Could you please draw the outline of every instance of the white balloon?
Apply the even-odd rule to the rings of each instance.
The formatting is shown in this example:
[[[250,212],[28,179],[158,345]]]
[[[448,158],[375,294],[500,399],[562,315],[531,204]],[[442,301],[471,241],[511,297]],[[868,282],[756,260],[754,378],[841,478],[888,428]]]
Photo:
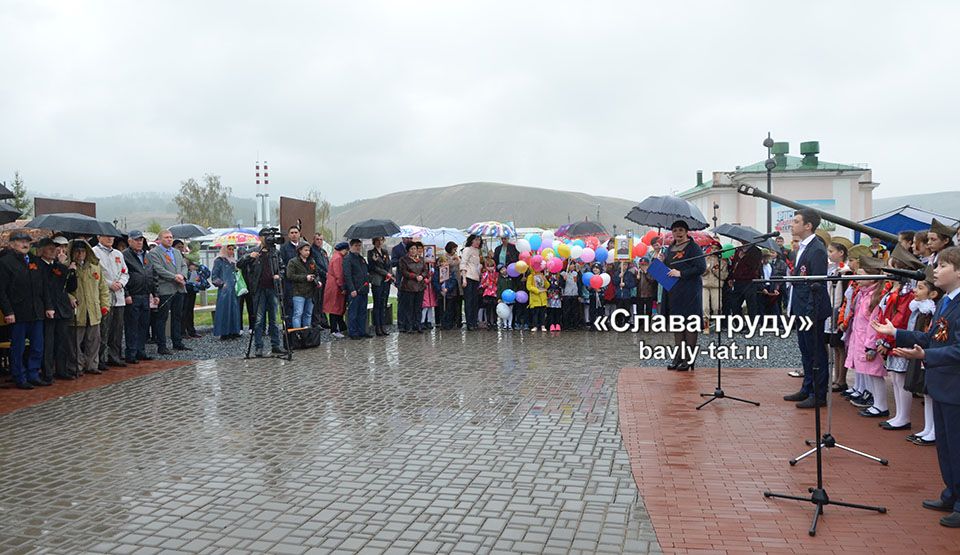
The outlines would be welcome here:
[[[545,240],[549,240],[551,241],[555,239],[555,235],[554,231],[547,231],[542,234],[543,239]]]
[[[531,245],[527,239],[519,239],[516,246],[519,252],[529,252],[531,249]]]
[[[602,282],[603,287],[607,287],[610,284],[611,280],[611,276],[607,273],[605,272],[601,274]]]
[[[580,257],[583,251],[583,247],[582,247],[578,245],[574,245],[570,247],[571,252],[570,257],[570,258],[577,259]]]
[[[506,304],[502,302],[499,302],[496,308],[496,312],[499,318],[506,320],[509,316],[511,311],[510,307]]]

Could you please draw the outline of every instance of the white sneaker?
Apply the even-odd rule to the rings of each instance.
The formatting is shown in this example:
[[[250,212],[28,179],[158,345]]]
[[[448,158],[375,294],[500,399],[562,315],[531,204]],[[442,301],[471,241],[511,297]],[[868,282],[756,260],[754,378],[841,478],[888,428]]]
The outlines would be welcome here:
[[[335,332],[331,334],[331,335],[336,338],[341,339],[345,337],[344,334],[343,334],[339,332]]]

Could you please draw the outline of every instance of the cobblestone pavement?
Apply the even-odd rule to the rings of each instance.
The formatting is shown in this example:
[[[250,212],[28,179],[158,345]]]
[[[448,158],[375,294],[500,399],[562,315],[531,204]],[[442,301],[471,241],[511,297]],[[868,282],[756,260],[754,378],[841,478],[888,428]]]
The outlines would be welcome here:
[[[465,334],[447,332],[353,342],[334,342],[296,355],[292,363],[275,359],[209,361],[102,387],[0,417],[0,553],[141,553],[514,552],[659,552],[659,546],[632,477],[617,422],[616,387],[619,368],[637,366],[637,336],[598,333],[532,334],[481,332]]]

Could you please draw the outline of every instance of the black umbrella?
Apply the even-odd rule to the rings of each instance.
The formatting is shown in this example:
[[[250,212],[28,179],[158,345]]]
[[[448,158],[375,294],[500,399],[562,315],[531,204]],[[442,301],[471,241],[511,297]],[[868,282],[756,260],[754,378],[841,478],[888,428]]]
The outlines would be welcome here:
[[[0,199],[11,199],[16,197],[4,184],[0,184]]]
[[[716,234],[731,238],[742,243],[751,243],[764,234],[752,227],[743,225],[724,223],[712,230]],[[758,244],[757,246],[771,250],[775,252],[779,252],[778,247],[773,239],[768,238],[763,242]]]
[[[23,214],[8,203],[0,202],[0,225],[10,223],[15,221]]]
[[[375,237],[387,237],[400,232],[401,230],[397,224],[390,220],[370,219],[351,225],[344,234],[344,237],[350,239],[371,239]]]
[[[178,224],[170,227],[169,230],[175,238],[186,239],[208,235],[211,233],[210,229],[196,224],[188,223]]]
[[[675,196],[651,196],[638,204],[626,215],[626,219],[641,225],[658,228],[669,228],[675,221],[680,220],[685,221],[691,230],[701,230],[708,227],[706,219],[700,210],[690,202]]]
[[[600,236],[609,237],[609,234],[603,225],[597,222],[593,222],[588,220],[575,222],[569,225],[564,232],[567,237],[572,238],[595,236]]]
[[[75,213],[57,213],[38,216],[25,225],[26,228],[45,229],[87,236],[102,235],[119,237],[123,235],[112,223],[101,221],[86,215]]]

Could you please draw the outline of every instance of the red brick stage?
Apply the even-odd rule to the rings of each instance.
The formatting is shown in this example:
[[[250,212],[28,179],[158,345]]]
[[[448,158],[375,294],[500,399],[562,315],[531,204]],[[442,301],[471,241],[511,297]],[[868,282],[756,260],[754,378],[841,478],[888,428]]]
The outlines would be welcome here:
[[[823,451],[825,489],[832,500],[887,507],[887,514],[827,505],[814,538],[808,535],[814,508],[812,503],[763,497],[765,490],[808,497],[807,488],[816,484],[816,460],[812,455],[792,467],[787,462],[808,449],[803,440],[814,438],[814,411],[797,409],[781,397],[799,389],[800,380],[786,375],[787,369],[731,369],[723,374],[725,393],[761,402],[760,408],[726,399],[716,400],[697,412],[701,392],[712,392],[716,384],[716,369],[702,368],[693,373],[644,368],[621,371],[618,388],[620,425],[636,482],[662,548],[668,553],[747,552],[788,553],[888,553],[903,554],[960,552],[960,531],[939,526],[938,519],[944,514],[921,508],[923,498],[937,498],[942,487],[933,446],[919,447],[904,440],[910,431],[884,431],[877,426],[882,419],[859,417],[854,407],[834,393],[834,434],[840,443],[890,460],[887,467],[836,448]],[[913,415],[914,433],[922,426],[922,402],[914,398]]]
[[[16,389],[11,381],[5,381],[0,389],[0,415],[62,397],[129,379],[184,366],[195,362],[182,360],[155,360],[142,362],[123,368],[112,367],[101,375],[88,375],[76,380],[58,380],[50,387],[37,387],[32,390],[22,390]]]

